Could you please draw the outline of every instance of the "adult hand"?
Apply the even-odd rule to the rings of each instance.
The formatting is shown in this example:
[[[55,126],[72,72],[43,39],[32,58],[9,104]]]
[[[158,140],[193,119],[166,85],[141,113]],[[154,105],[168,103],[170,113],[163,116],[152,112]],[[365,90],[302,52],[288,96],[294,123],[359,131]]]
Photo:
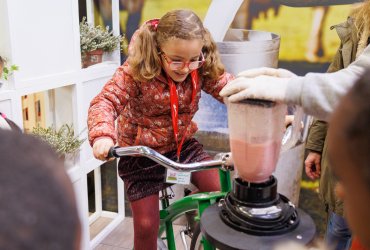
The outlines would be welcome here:
[[[305,163],[305,171],[308,177],[314,180],[315,179],[320,177],[321,171],[321,154],[316,152],[312,152],[312,150],[308,155],[304,163]]]
[[[104,161],[109,160],[111,159],[107,159],[108,153],[110,148],[114,146],[114,143],[112,139],[110,138],[102,138],[96,140],[93,145],[93,153],[95,158]]]
[[[227,101],[234,102],[238,102],[245,99],[249,98],[258,99],[262,99],[274,101],[284,101],[288,82],[295,74],[287,70],[283,69],[261,68],[253,69],[241,72],[236,79],[230,82],[221,90],[220,95],[223,97],[229,97]]]
[[[279,68],[280,69],[265,67],[259,67],[261,68],[256,68],[243,71],[238,74],[237,77],[242,77],[253,78],[259,76],[265,75],[266,76],[271,76],[283,78],[288,78],[296,76],[297,75],[288,70]]]

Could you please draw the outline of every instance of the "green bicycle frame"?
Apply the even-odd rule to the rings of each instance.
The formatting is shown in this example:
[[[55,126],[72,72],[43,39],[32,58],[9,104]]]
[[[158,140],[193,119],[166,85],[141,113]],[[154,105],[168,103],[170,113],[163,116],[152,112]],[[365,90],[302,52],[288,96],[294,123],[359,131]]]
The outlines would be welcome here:
[[[169,250],[176,250],[175,239],[174,235],[172,222],[177,218],[185,213],[185,212],[193,210],[198,210],[198,220],[205,209],[209,206],[213,204],[218,200],[226,195],[232,189],[230,175],[230,171],[221,169],[219,169],[219,175],[221,187],[221,192],[213,192],[199,193],[187,196],[183,198],[176,201],[170,205],[168,199],[161,200],[162,205],[162,209],[160,211],[160,222],[159,235],[160,237],[165,230],[166,233],[167,246]],[[204,250],[214,250],[215,248],[203,237],[202,241],[203,241]]]

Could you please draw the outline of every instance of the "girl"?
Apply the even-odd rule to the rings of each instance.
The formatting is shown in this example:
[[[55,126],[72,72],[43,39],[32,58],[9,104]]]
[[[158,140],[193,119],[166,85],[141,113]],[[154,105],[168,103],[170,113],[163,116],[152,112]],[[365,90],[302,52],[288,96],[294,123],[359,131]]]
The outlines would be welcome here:
[[[184,163],[198,162],[211,159],[204,151],[201,144],[192,137],[197,130],[197,125],[191,120],[198,108],[201,89],[222,101],[219,92],[233,76],[224,72],[215,43],[197,15],[190,10],[176,10],[167,13],[162,18],[146,22],[134,35],[129,46],[129,56],[126,62],[120,67],[98,95],[91,102],[88,114],[89,141],[93,148],[94,155],[97,159],[106,160],[108,149],[117,143],[121,146],[144,145],[152,148],[169,158]],[[156,249],[156,242],[159,224],[159,197],[158,192],[169,185],[164,183],[165,175],[165,169],[158,164],[147,158],[141,157],[124,157],[120,159],[118,168],[120,176],[125,183],[133,215],[134,229],[134,246],[136,250],[143,249]],[[209,170],[192,174],[192,182],[202,192],[219,190],[219,183],[217,170]],[[117,133],[115,129],[115,122],[117,118]]]

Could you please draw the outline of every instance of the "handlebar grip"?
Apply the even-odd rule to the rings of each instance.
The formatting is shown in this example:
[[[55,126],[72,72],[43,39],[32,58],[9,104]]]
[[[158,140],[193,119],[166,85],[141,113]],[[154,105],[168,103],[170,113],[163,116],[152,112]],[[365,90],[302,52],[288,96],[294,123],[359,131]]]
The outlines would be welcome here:
[[[109,150],[107,157],[108,159],[112,158],[116,158],[120,157],[116,154],[116,148],[118,147],[111,147]]]

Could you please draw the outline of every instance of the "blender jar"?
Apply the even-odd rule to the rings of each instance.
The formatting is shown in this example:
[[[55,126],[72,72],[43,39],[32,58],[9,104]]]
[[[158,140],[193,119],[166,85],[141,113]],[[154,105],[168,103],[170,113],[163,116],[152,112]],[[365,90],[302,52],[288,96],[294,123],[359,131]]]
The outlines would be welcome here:
[[[285,129],[285,116],[287,112],[287,105],[270,101],[260,100],[248,99],[237,103],[227,103],[228,113],[228,119],[230,139],[230,145],[235,168],[240,178],[244,181],[256,183],[264,182],[268,180],[270,176],[274,171],[279,157],[281,144]]]

